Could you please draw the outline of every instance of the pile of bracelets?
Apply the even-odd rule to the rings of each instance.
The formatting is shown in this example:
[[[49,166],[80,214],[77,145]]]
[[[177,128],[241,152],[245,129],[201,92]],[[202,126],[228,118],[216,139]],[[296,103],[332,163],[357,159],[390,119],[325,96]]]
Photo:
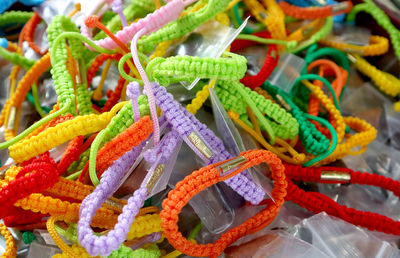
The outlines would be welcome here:
[[[394,13],[381,10],[384,1],[360,0],[93,0],[5,0],[0,7],[0,127],[0,257],[223,257],[302,257],[306,253],[330,257],[373,257],[374,247],[361,246],[354,238],[367,236],[381,247],[379,257],[400,257],[400,214],[395,209],[400,203],[400,142],[399,137],[400,113],[400,27],[395,13],[400,13],[398,0],[390,5]],[[334,239],[345,237],[323,229],[340,225],[359,234],[345,239],[354,249],[333,248]],[[329,223],[305,232],[309,221],[319,216],[329,219]]]

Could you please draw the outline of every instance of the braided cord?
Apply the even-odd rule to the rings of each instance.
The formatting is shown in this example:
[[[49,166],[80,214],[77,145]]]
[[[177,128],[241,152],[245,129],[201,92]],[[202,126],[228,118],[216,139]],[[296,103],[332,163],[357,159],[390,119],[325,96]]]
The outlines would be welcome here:
[[[371,0],[364,0],[364,3],[356,5],[347,16],[347,21],[354,22],[356,14],[362,11],[369,13],[376,21],[379,25],[387,31],[390,37],[394,50],[396,56],[400,61],[400,31],[392,24],[390,19],[385,13],[385,12],[375,5],[375,3]]]
[[[15,23],[19,24],[23,24],[27,23],[32,16],[33,16],[33,12],[15,11],[9,11],[7,12],[2,13],[4,14],[0,14],[0,27],[3,27],[9,24]]]
[[[242,56],[226,52],[225,54],[230,58],[218,58],[182,56],[177,56],[166,58],[159,57],[152,60],[147,66],[146,70],[150,80],[154,80],[166,86],[172,83],[183,81],[191,81],[197,78],[205,78],[225,80],[238,80],[243,77],[246,71],[246,59]]]
[[[197,27],[213,18],[216,15],[226,9],[230,1],[231,0],[209,0],[207,5],[198,11],[189,13],[183,17],[175,21],[171,22],[162,28],[153,33],[148,36],[144,36],[143,38],[139,40],[139,47],[140,51],[147,53],[153,50],[154,46],[161,42],[179,38],[194,30]]]

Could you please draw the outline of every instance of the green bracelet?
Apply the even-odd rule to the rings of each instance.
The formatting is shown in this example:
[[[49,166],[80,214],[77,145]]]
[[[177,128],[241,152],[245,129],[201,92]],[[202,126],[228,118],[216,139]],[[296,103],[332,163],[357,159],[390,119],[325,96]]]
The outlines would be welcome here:
[[[231,0],[209,0],[207,5],[200,10],[196,12],[190,13],[179,19],[170,23],[149,35],[141,38],[138,43],[138,47],[141,52],[147,53],[153,50],[155,45],[164,41],[180,38],[193,30],[202,24],[208,21],[218,14],[226,9],[230,1]]]
[[[400,62],[400,31],[392,23],[389,17],[385,13],[385,12],[375,5],[375,3],[371,0],[364,0],[364,3],[354,6],[350,12],[347,16],[347,21],[354,23],[355,17],[359,12],[363,11],[369,13],[383,29],[385,29],[389,35],[396,55]]]
[[[222,104],[226,110],[232,110],[239,114],[241,118],[246,124],[250,124],[247,114],[246,106],[249,106],[257,117],[260,122],[260,127],[268,133],[272,144],[275,142],[275,136],[284,139],[292,139],[299,134],[299,126],[295,118],[289,113],[278,105],[267,99],[236,81],[232,81],[224,82],[218,81],[218,87],[215,88],[217,95],[220,99]],[[243,102],[239,104],[239,106],[237,102]],[[263,114],[267,116],[266,118]]]
[[[146,71],[150,79],[158,82],[162,85],[166,86],[172,83],[184,81],[192,81],[197,78],[205,78],[237,81],[243,77],[247,69],[246,60],[243,56],[231,53],[225,53],[229,58],[219,57],[221,58],[198,57],[184,56],[175,56],[167,58],[163,58],[159,57],[152,60],[147,66]]]
[[[15,23],[20,24],[24,24],[33,16],[33,12],[13,11],[9,11],[7,12],[2,13],[4,14],[0,14],[0,27],[6,26],[6,25]]]
[[[36,61],[25,58],[24,56],[20,54],[15,52],[11,52],[6,49],[2,47],[0,47],[0,56],[5,59],[9,61],[13,64],[21,67],[26,70],[30,70],[28,69],[33,66]]]
[[[328,150],[330,142],[321,132],[317,130],[315,126],[307,120],[305,113],[292,101],[288,94],[280,89],[276,86],[266,83],[264,83],[262,87],[271,94],[275,96],[278,101],[284,101],[288,106],[290,112],[297,121],[299,125],[299,132],[300,140],[305,150],[309,153],[314,155],[318,155],[322,154]],[[278,96],[279,94],[280,98]]]

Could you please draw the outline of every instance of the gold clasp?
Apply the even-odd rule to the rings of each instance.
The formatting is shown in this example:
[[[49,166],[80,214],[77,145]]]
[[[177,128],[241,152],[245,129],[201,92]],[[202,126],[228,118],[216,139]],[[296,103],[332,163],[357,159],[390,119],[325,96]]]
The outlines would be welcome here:
[[[156,184],[158,180],[161,176],[165,168],[165,165],[163,164],[159,164],[153,172],[152,174],[146,183],[145,187],[146,187],[149,193],[150,193],[152,189],[153,189]]]
[[[236,158],[235,158],[220,165],[216,167],[219,171],[220,172],[220,176],[224,176],[228,173],[227,172],[233,169],[238,167],[244,163],[248,161],[247,160],[245,157],[241,156],[240,156]]]
[[[351,178],[350,174],[345,172],[339,171],[322,171],[321,174],[321,180],[330,181],[337,181],[348,182],[352,179]]]
[[[208,159],[210,159],[211,158],[213,154],[212,152],[203,141],[197,134],[196,132],[192,132],[188,137],[189,140],[201,153],[203,155]]]

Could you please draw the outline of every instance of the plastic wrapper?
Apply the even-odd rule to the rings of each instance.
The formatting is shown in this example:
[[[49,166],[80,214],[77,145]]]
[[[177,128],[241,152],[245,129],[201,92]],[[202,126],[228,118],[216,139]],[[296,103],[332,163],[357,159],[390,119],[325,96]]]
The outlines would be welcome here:
[[[54,16],[59,15],[68,15],[74,8],[75,1],[73,0],[49,0],[51,1],[46,1],[40,5],[38,6],[33,8],[34,11],[38,13],[41,18],[48,24],[50,23]],[[85,2],[90,2],[88,1],[82,1]]]
[[[355,226],[337,218],[330,216],[323,212],[303,221],[294,227],[292,231],[292,235],[307,242],[311,242],[312,245],[322,251],[328,257],[399,257],[400,251],[394,246],[389,243],[378,238],[368,231]],[[286,248],[290,248],[288,245]]]
[[[330,34],[328,35],[327,40],[334,42],[343,43],[360,46],[364,46],[369,45],[370,37],[371,33],[369,29],[362,27],[349,24],[339,23],[335,23],[332,30]]]
[[[305,60],[293,54],[284,54],[284,55],[280,57],[277,65],[272,73],[269,77],[268,80],[272,85],[276,85],[284,91],[290,93],[294,85],[295,80],[299,77],[305,65]]]

